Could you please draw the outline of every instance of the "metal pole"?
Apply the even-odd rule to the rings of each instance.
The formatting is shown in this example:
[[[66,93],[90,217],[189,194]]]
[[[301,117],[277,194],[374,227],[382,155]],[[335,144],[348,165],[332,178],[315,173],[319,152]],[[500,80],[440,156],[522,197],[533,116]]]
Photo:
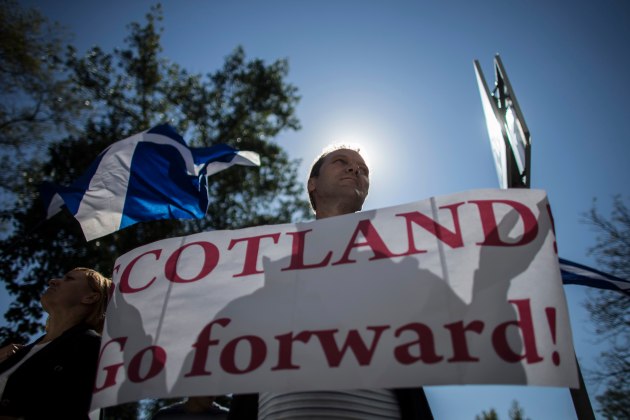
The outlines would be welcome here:
[[[595,420],[595,417],[585,385],[579,363],[576,356],[576,363],[579,379],[579,388],[575,389],[569,388],[574,407],[578,420]],[[508,178],[513,184],[508,186],[510,188],[529,188],[529,186],[523,185],[520,178],[508,176]],[[508,155],[508,171],[513,169],[515,160],[512,149],[508,147],[506,148]],[[526,165],[529,181],[529,172],[531,155],[528,154]],[[504,93],[500,90],[501,95]]]
[[[499,117],[504,120],[498,122],[505,127],[505,116],[507,100],[507,96],[512,96],[512,100],[516,105],[516,100],[500,58],[497,53],[495,60],[495,69],[496,85],[494,99],[500,111]],[[576,356],[576,364],[578,372],[579,382],[579,389],[570,389],[570,393],[572,398],[574,407],[578,420],[595,420],[595,416],[582,375],[579,363]],[[516,160],[513,149],[509,145],[509,141],[505,137],[506,151],[508,188],[530,188],[531,160],[531,152],[529,146],[526,150],[525,174],[527,182],[523,182],[521,175],[515,177],[513,171],[516,164]],[[520,108],[516,114],[521,114]],[[506,84],[509,91],[510,92],[506,92]],[[524,125],[524,121],[520,122]]]
[[[576,356],[576,363],[578,371],[579,379],[579,389],[570,389],[571,396],[578,420],[595,420],[594,412],[592,408],[588,394],[585,385],[579,364]]]

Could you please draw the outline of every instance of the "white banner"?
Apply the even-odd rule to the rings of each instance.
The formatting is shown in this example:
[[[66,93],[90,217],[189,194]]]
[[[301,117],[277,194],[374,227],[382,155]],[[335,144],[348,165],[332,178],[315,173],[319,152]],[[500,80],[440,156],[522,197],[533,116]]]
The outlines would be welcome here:
[[[523,384],[577,388],[577,371],[568,314],[560,276],[550,212],[545,192],[534,190],[476,190],[404,205],[304,223],[264,226],[232,231],[214,231],[149,243],[118,258],[114,271],[115,292],[109,305],[92,405],[96,408],[144,398],[292,390],[382,388],[448,384]]]

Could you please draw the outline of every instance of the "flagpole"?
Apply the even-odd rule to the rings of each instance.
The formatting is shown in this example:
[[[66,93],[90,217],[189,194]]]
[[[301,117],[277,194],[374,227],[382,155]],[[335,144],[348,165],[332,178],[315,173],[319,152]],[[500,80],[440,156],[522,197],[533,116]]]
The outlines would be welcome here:
[[[570,388],[570,392],[574,407],[578,420],[595,420],[593,409],[585,385],[582,374],[581,369],[576,356],[576,364],[578,372],[579,382],[579,389],[574,389]]]
[[[474,65],[487,123],[492,146],[495,153],[495,159],[501,157],[506,159],[502,162],[496,162],[497,169],[501,168],[502,173],[498,173],[502,188],[530,188],[531,166],[531,143],[530,134],[501,60],[498,53],[495,57],[495,89],[490,93],[479,63],[475,60]],[[579,389],[569,389],[578,420],[594,420],[595,417],[585,385],[577,357],[574,352],[579,381]],[[508,127],[506,116],[509,108],[514,122]],[[488,123],[489,119],[494,120],[499,126]],[[505,153],[500,153],[499,148],[504,148]],[[497,132],[490,132],[492,126]]]

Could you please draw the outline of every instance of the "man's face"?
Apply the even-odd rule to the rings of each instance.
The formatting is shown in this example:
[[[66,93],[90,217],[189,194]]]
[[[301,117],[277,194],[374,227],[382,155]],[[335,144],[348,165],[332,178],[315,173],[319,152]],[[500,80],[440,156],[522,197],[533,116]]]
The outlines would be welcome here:
[[[340,149],[332,152],[325,157],[317,177],[308,180],[308,191],[314,195],[317,209],[332,202],[342,200],[355,208],[351,211],[359,211],[368,193],[369,187],[369,171],[364,160],[358,152],[347,149]]]
[[[85,271],[74,269],[65,274],[62,278],[54,278],[49,281],[49,286],[41,297],[41,301],[42,305],[47,311],[56,308],[69,308],[86,303],[90,303],[95,292],[90,288]]]

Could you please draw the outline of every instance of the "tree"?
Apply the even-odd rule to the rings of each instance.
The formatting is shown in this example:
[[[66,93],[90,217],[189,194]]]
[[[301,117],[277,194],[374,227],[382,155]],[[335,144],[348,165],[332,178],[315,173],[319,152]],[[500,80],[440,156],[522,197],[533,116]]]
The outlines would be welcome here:
[[[25,341],[27,337],[41,331],[43,324],[39,298],[49,278],[75,266],[92,267],[110,274],[116,257],[142,244],[168,237],[183,235],[208,229],[240,228],[255,225],[286,222],[307,217],[308,206],[297,178],[298,161],[289,159],[285,151],[271,140],[282,130],[300,128],[294,112],[298,100],[297,89],[284,81],[289,69],[285,59],[268,64],[259,59],[247,60],[243,49],[239,47],[226,57],[224,66],[210,75],[190,74],[178,65],[160,57],[161,9],[158,4],[149,12],[145,24],[131,23],[125,49],[106,53],[96,46],[80,58],[72,47],[63,61],[73,95],[89,106],[80,134],[70,134],[50,145],[47,158],[36,172],[61,185],[68,185],[82,173],[96,156],[111,143],[160,123],[169,122],[195,146],[205,146],[220,142],[260,153],[262,164],[260,169],[235,167],[211,179],[209,216],[203,220],[183,221],[172,220],[143,223],[86,244],[76,221],[65,211],[39,226],[43,213],[36,189],[41,177],[29,172],[25,178],[24,205],[14,212],[15,231],[0,243],[0,278],[15,299],[4,316],[10,325],[0,328],[0,341]]]
[[[525,416],[524,410],[519,404],[516,400],[513,400],[510,408],[508,412],[508,417],[509,415],[510,420],[527,420]]]
[[[299,161],[290,159],[282,148],[272,141],[283,130],[301,128],[294,112],[298,100],[297,89],[284,81],[288,71],[287,60],[278,60],[270,64],[258,59],[248,60],[240,46],[227,56],[222,68],[210,74],[190,74],[178,65],[161,57],[161,9],[159,5],[151,9],[144,24],[130,24],[125,48],[108,53],[95,46],[82,57],[69,45],[65,55],[54,62],[64,80],[58,81],[52,73],[47,76],[52,84],[60,83],[78,103],[83,104],[83,114],[57,113],[51,121],[69,127],[78,127],[76,131],[67,130],[52,139],[46,158],[27,162],[31,169],[19,177],[23,192],[20,198],[12,197],[15,209],[11,214],[14,227],[0,243],[0,279],[15,299],[4,315],[9,325],[0,328],[0,342],[23,342],[43,329],[43,314],[39,304],[39,297],[51,276],[60,274],[75,266],[92,267],[106,274],[110,274],[116,257],[142,244],[168,237],[183,235],[208,229],[233,229],[268,223],[281,223],[308,217],[308,205],[296,176]],[[111,143],[164,122],[171,124],[188,139],[191,146],[206,146],[217,143],[227,143],[244,150],[257,151],[261,156],[261,169],[234,167],[211,179],[209,216],[203,220],[183,221],[172,220],[143,223],[86,244],[78,224],[66,211],[41,224],[43,211],[36,187],[43,178],[67,186],[82,173],[97,155]],[[137,418],[141,404],[132,403],[105,410],[105,418]],[[45,132],[38,124],[23,124],[26,138]],[[25,85],[26,95],[37,95],[36,89]],[[20,157],[16,162],[25,166],[26,158]]]
[[[33,9],[22,9],[15,0],[0,0],[0,88],[0,160],[3,170],[0,174],[0,194],[3,211],[0,215],[4,222],[2,229],[4,234],[8,234],[12,211],[15,206],[24,203],[20,194],[28,177],[15,174],[25,174],[32,160],[41,159],[45,146],[52,136],[73,129],[83,108],[69,89],[69,81],[63,70],[62,56],[63,44],[67,36],[64,30]]]
[[[498,416],[496,411],[493,407],[488,411],[484,411],[483,410],[481,414],[475,416],[475,420],[498,420]]]
[[[524,410],[516,400],[513,400],[510,408],[508,412],[508,416],[510,420],[528,420],[525,416]],[[475,420],[499,420],[498,414],[494,408],[492,408],[488,411],[484,411],[480,414],[475,416]]]
[[[630,418],[630,384],[627,379],[630,374],[630,301],[626,295],[616,292],[602,290],[590,292],[588,301],[584,304],[596,326],[596,331],[609,345],[609,349],[601,354],[598,361],[598,369],[589,372],[589,377],[605,386],[605,391],[596,397],[600,406],[598,411],[607,418],[613,419]],[[596,244],[588,251],[595,256],[598,263],[613,275],[626,279],[630,279],[630,210],[621,197],[616,195],[613,200],[611,215],[608,219],[599,213],[594,202],[590,211],[584,215],[584,222],[591,225],[597,233]]]

